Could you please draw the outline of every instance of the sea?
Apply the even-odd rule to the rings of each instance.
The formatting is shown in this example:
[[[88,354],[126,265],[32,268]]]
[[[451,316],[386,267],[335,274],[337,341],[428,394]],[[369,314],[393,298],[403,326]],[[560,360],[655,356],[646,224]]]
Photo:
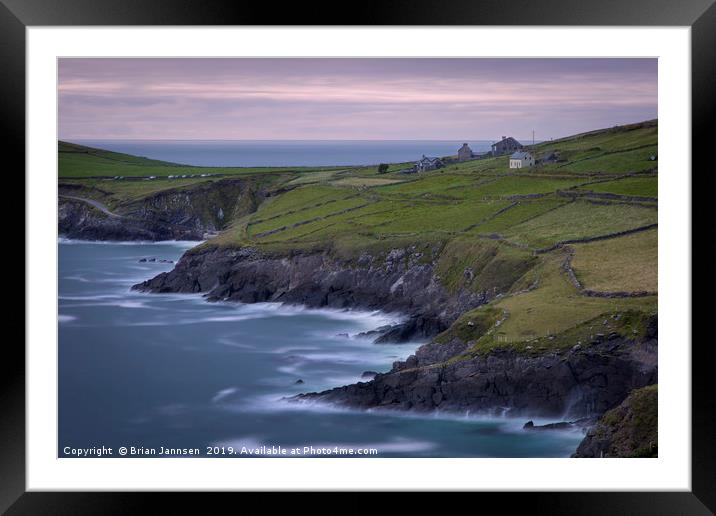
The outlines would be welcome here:
[[[400,320],[403,315],[378,312],[321,310],[271,303],[251,304],[208,302],[199,294],[153,294],[131,291],[130,286],[172,268],[175,261],[196,242],[122,243],[97,243],[61,240],[59,244],[59,385],[58,457],[197,457],[229,458],[282,456],[279,450],[299,450],[298,457],[569,457],[584,435],[579,431],[526,431],[521,428],[528,418],[490,417],[467,412],[419,414],[383,410],[359,411],[323,404],[296,404],[286,399],[299,393],[318,391],[362,380],[364,371],[388,372],[393,362],[410,356],[421,343],[378,345],[358,334]],[[536,424],[551,422],[534,418]]]
[[[380,141],[362,140],[212,140],[72,140],[73,143],[154,159],[192,166],[221,167],[285,167],[360,166],[417,161],[424,155],[438,157],[455,155],[463,143],[468,143],[475,154],[489,151],[493,142],[482,140],[473,141],[411,140],[384,140]]]

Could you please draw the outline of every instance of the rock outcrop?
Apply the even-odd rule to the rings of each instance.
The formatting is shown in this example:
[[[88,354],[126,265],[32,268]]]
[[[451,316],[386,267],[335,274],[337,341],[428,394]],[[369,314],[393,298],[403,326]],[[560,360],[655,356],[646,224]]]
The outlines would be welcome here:
[[[96,241],[148,241],[171,240],[201,240],[204,235],[203,230],[162,223],[151,219],[135,219],[118,216],[111,216],[82,200],[62,198],[59,200],[58,219],[58,231],[61,236],[72,239]]]
[[[132,241],[141,240],[203,240],[206,235],[222,230],[231,219],[254,211],[265,194],[254,182],[244,179],[224,179],[200,183],[196,185],[169,189],[137,199],[121,202],[113,206],[112,213],[101,207],[112,199],[112,194],[98,188],[89,188],[69,183],[60,183],[59,190],[58,230],[60,235],[68,238],[86,240]]]
[[[380,341],[401,342],[416,338],[428,338],[446,329],[462,313],[487,302],[493,293],[476,293],[468,289],[462,289],[455,293],[449,293],[435,276],[433,263],[425,262],[414,248],[394,249],[379,256],[365,253],[355,260],[340,259],[327,252],[299,252],[281,256],[265,255],[255,249],[246,247],[237,249],[208,247],[186,253],[173,270],[134,286],[136,290],[151,292],[205,292],[209,300],[228,300],[248,303],[261,302],[280,302],[316,307],[363,309],[408,314],[404,322],[391,328],[378,337]]]
[[[508,413],[533,417],[576,418],[599,416],[622,402],[631,391],[657,382],[657,324],[655,316],[647,325],[649,331],[638,337],[613,334],[588,344],[543,351],[498,346],[487,352],[470,352],[468,342],[458,337],[437,340],[422,346],[404,362],[396,362],[388,373],[378,374],[372,380],[296,397],[296,402],[323,402],[364,409],[379,407],[393,409],[427,411],[434,410]],[[489,301],[490,296],[465,289],[448,292],[434,274],[435,265],[422,259],[414,248],[394,249],[381,256],[364,254],[356,260],[342,260],[327,252],[295,252],[284,255],[269,255],[252,248],[226,248],[203,246],[186,253],[173,270],[134,286],[137,291],[205,293],[209,300],[230,300],[249,303],[270,301],[318,307],[377,309],[408,314],[404,324],[386,330],[376,341],[428,338],[448,328],[462,314]]]
[[[396,362],[389,373],[377,375],[374,379],[317,393],[302,394],[292,399],[298,402],[323,402],[364,409],[379,407],[393,409],[427,411],[434,410],[484,412],[539,417],[578,418],[599,415],[619,404],[633,390],[657,382],[657,336],[653,332],[645,340],[637,341],[622,337],[601,341],[588,346],[533,354],[509,348],[499,348],[473,355],[465,354],[466,344],[455,339],[445,344],[434,342],[423,346],[404,362]]]
[[[603,415],[594,427],[588,431],[573,457],[599,458],[604,457],[658,457],[658,385],[651,385],[634,391],[618,406],[610,410]]]

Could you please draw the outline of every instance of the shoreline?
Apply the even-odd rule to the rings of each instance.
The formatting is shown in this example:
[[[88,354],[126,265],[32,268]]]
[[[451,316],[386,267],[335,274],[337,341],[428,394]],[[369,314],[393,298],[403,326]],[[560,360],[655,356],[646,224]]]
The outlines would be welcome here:
[[[80,244],[116,245],[147,245],[158,244],[175,245],[179,247],[185,247],[189,249],[207,241],[205,240],[175,240],[171,239],[165,240],[96,240],[73,238],[58,236],[57,240],[57,244],[71,245]]]
[[[444,410],[437,408],[430,410],[400,409],[400,410],[365,407],[356,408],[346,407],[341,408],[338,404],[329,402],[322,403],[319,398],[325,394],[347,389],[352,387],[369,385],[376,380],[343,385],[318,393],[303,393],[292,396],[293,400],[285,399],[280,400],[289,403],[296,403],[296,399],[304,401],[298,410],[306,410],[305,400],[315,397],[319,403],[307,409],[332,412],[346,408],[350,411],[373,413],[395,417],[458,420],[466,418],[463,414],[469,414],[473,410],[457,411],[449,409]],[[393,323],[401,319],[393,314],[389,315],[379,310],[365,310],[347,307],[339,309],[327,307],[319,308],[297,303],[274,302],[240,303],[245,306],[253,306],[259,309],[269,306],[275,306],[277,310],[285,310],[291,313],[314,313],[355,319],[355,316],[373,316],[379,313]],[[566,412],[563,417],[547,416],[536,411],[526,411],[516,416],[497,415],[489,416],[489,412],[496,413],[494,409],[483,411],[477,410],[474,423],[480,420],[508,421],[515,427],[514,431],[518,433],[526,430],[519,428],[519,421],[523,424],[529,420],[543,422],[548,425],[555,423],[561,423],[569,418]],[[133,245],[137,246],[159,244],[191,248],[194,242],[172,240],[161,242],[100,242],[58,239],[58,245],[71,244]],[[406,362],[396,362],[388,372],[378,374],[377,378],[401,373],[397,365]],[[584,441],[587,433],[586,429],[553,429],[549,432],[581,432]],[[424,344],[417,343],[412,353],[417,354],[422,347],[430,347],[431,340]],[[201,302],[206,303],[213,300],[203,291]],[[216,298],[212,301],[229,304],[234,301]],[[582,445],[582,441],[574,451],[576,454]],[[354,334],[351,338],[357,338]]]
[[[538,414],[557,422],[584,416],[601,417],[625,403],[622,413],[642,405],[627,402],[630,395],[658,381],[658,291],[655,284],[658,203],[657,120],[652,120],[577,135],[528,147],[537,162],[527,170],[515,172],[506,154],[480,160],[448,160],[409,176],[397,166],[334,171],[317,175],[297,170],[197,182],[155,183],[159,164],[142,162],[148,182],[90,181],[60,184],[60,231],[83,239],[146,243],[171,241],[186,251],[171,269],[131,286],[134,291],[164,294],[196,294],[206,301],[249,304],[276,303],[299,310],[365,311],[407,314],[403,322],[364,333],[378,343],[424,341],[407,359],[395,361],[388,372],[376,374],[373,379],[298,396],[370,410],[380,407],[410,411],[508,411],[528,417]],[[602,444],[584,447],[592,454]]]
[[[291,399],[297,395],[286,395],[278,398],[274,395],[265,395],[260,398],[256,404],[251,404],[251,411],[271,413],[278,411],[292,411],[322,413],[341,413],[375,415],[393,418],[429,421],[434,420],[460,422],[468,424],[499,423],[503,430],[519,435],[524,432],[523,427],[528,420],[533,420],[537,424],[548,424],[562,420],[529,415],[512,416],[496,413],[477,413],[435,410],[431,411],[395,410],[383,408],[358,409],[321,401],[297,402]],[[347,308],[343,309],[317,308],[302,305],[279,303],[238,303],[227,301],[209,301],[204,297],[194,299],[199,303],[217,303],[261,312],[265,310],[288,317],[303,314],[326,316],[332,319],[358,321],[371,320],[372,324],[363,326],[366,333],[385,324],[396,324],[405,318],[406,314],[398,314]],[[152,242],[108,242],[74,241],[75,244],[109,244],[150,245],[157,244],[172,245],[178,241]],[[576,427],[571,429],[560,429],[551,431],[556,434],[573,435],[578,432],[581,438],[584,434],[582,430]],[[372,339],[368,337],[360,337],[362,332],[347,335],[350,340],[363,340],[368,346],[381,344],[369,344]],[[413,354],[424,342],[409,342],[398,346],[409,346]],[[364,365],[365,368],[374,367],[369,363]],[[332,388],[339,388],[347,384],[340,384]],[[71,244],[66,241],[60,241],[59,244]],[[389,361],[385,367],[390,368]],[[194,297],[192,293],[186,297]],[[271,406],[263,404],[271,402]],[[167,294],[174,296],[178,294]]]

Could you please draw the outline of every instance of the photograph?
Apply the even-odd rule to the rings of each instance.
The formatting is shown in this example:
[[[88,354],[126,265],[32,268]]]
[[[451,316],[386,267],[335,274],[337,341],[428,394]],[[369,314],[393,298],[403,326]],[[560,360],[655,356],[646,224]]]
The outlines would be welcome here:
[[[641,460],[659,457],[658,371],[659,195],[659,59],[655,57],[97,57],[56,57],[57,344],[57,459],[423,458],[564,458],[566,463],[588,458]]]
[[[24,263],[23,287],[5,289],[23,294],[24,345],[7,340],[0,393],[0,514],[135,514],[158,502],[164,512],[205,512],[217,495],[238,503],[270,493],[467,493],[475,503],[498,501],[503,511],[546,515],[716,515],[716,442],[713,438],[712,347],[694,328],[695,317],[693,247],[698,240],[698,179],[710,169],[709,138],[716,110],[716,1],[625,0],[616,5],[550,0],[533,3],[499,0],[356,4],[346,20],[327,9],[243,3],[146,0],[141,5],[111,0],[0,0],[0,112],[3,119],[8,202],[24,196],[23,223],[7,218],[25,244],[9,256]]]

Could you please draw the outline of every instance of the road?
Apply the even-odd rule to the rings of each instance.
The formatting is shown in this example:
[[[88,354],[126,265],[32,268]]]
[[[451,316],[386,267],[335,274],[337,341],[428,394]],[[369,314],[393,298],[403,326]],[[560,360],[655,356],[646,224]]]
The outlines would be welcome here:
[[[117,218],[122,218],[122,215],[117,214],[110,211],[107,206],[98,201],[90,199],[74,196],[64,195],[60,194],[59,197],[64,198],[80,201],[84,202],[94,207],[109,216]]]

